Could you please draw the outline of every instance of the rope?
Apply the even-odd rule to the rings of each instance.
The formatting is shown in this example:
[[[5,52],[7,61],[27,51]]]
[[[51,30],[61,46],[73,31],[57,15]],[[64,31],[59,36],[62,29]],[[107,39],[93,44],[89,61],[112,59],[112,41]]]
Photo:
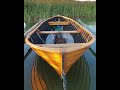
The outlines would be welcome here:
[[[66,75],[63,71],[62,77],[63,85],[64,90],[67,90],[67,84],[66,79]]]
[[[66,75],[64,72],[64,51],[62,51],[62,77],[63,89],[66,90],[67,90],[67,86]]]

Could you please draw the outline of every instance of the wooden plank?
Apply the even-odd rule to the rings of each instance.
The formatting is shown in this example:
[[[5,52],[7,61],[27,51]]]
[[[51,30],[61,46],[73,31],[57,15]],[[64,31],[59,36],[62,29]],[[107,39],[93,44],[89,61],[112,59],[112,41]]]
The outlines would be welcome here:
[[[65,33],[80,33],[80,31],[40,31],[37,33],[42,34],[52,34]]]
[[[41,47],[45,47],[58,48],[65,48],[76,47],[85,45],[87,43],[72,43],[68,44],[36,44],[36,45]]]
[[[69,25],[71,23],[68,21],[61,21],[59,22],[48,22],[50,26],[51,25]]]

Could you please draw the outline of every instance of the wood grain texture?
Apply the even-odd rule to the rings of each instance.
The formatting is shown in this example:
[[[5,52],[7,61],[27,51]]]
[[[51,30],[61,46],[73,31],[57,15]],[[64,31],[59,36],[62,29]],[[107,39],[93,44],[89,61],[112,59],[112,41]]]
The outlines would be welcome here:
[[[69,25],[71,23],[68,21],[61,21],[59,22],[48,22],[50,26],[51,25]]]

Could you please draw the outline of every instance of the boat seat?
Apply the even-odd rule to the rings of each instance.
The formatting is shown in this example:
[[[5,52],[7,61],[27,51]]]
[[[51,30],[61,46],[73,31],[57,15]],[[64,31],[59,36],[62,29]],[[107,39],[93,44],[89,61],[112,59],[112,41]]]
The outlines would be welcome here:
[[[53,22],[48,22],[50,26],[51,25],[69,25],[71,23],[69,21],[65,21],[55,22],[51,21]]]

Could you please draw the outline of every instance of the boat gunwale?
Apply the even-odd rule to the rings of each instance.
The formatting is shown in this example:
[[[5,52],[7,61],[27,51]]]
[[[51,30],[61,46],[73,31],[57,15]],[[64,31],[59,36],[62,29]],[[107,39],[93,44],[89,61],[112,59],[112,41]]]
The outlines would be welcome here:
[[[79,46],[75,47],[71,47],[73,48],[71,49],[66,50],[68,49],[65,50],[66,53],[71,52],[76,50],[81,49],[88,47],[95,41],[95,37],[91,32],[86,29],[81,25],[77,22],[76,21],[64,16],[58,15],[59,16],[54,16],[45,20],[42,21],[39,25],[34,28],[35,29],[30,32],[28,32],[30,33],[26,36],[25,41],[31,48],[40,49],[46,51],[52,52],[61,53],[61,52],[63,48],[56,48],[42,47],[39,46],[30,42],[29,39],[32,34],[38,29],[38,27],[42,25],[43,23],[52,18],[59,17],[61,17],[71,21],[72,22],[76,23],[79,27],[80,25],[80,28],[84,31],[89,34],[90,37],[92,37],[91,40],[85,43],[78,43],[80,44],[77,43]],[[74,43],[75,46],[77,44],[75,43]],[[54,44],[52,45],[56,45],[58,44]]]

